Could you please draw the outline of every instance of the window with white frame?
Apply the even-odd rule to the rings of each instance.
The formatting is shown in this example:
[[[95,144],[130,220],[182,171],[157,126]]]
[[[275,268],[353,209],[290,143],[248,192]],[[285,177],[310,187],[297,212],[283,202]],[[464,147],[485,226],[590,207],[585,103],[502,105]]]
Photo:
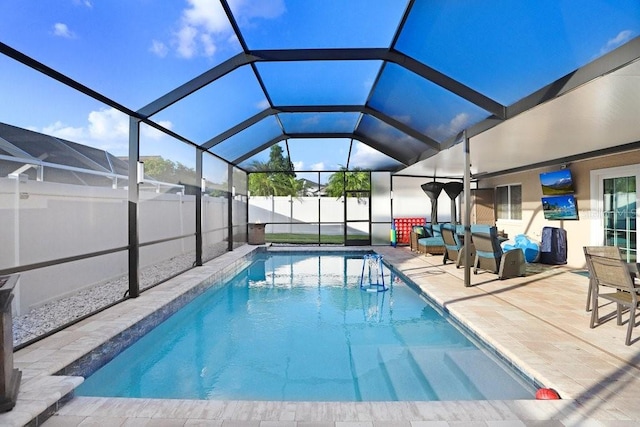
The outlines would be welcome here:
[[[496,201],[497,219],[510,220],[522,220],[522,189],[520,184],[510,184],[512,185],[498,186],[496,188]]]

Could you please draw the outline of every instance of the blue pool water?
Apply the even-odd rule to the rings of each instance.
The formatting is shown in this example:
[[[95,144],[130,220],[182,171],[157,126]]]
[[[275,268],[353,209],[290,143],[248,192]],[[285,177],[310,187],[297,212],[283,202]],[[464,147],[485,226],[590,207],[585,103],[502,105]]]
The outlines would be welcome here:
[[[321,401],[532,399],[535,391],[513,373],[504,369],[486,352],[479,349],[413,289],[385,268],[384,274],[389,290],[382,292],[367,292],[360,289],[363,256],[301,254],[261,254],[249,267],[225,284],[208,290],[93,374],[76,391],[76,395],[155,398]]]

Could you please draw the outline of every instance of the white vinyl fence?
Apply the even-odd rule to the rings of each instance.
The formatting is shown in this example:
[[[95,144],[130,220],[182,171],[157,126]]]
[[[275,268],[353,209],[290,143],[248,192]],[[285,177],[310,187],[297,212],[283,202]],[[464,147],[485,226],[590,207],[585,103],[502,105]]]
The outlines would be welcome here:
[[[126,190],[103,187],[83,186],[0,177],[0,269],[33,264],[69,257],[128,247],[128,203]],[[119,252],[32,270],[22,273],[15,294],[14,302],[15,314],[20,314],[47,302],[128,274],[128,252],[124,249]],[[195,234],[195,196],[141,191],[139,205],[139,238],[141,243]],[[204,246],[216,245],[227,238],[228,199],[203,196]],[[143,247],[140,251],[140,268],[183,255],[190,256],[188,266],[195,260],[195,237],[188,237]]]
[[[305,233],[314,234],[318,232],[317,223],[337,223],[340,225],[322,225],[322,234],[339,235],[343,234],[344,213],[345,207],[343,198],[323,197],[255,196],[250,196],[249,201],[249,222],[271,224],[270,231],[274,233]],[[347,198],[347,209],[349,213],[349,218],[369,218],[369,201],[364,199]],[[361,223],[352,223],[350,229],[368,233],[369,229],[368,221]]]

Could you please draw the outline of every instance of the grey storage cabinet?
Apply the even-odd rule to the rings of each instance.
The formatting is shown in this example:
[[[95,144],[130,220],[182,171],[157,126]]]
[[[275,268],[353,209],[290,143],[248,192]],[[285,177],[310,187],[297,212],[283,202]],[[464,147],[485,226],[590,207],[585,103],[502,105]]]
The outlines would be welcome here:
[[[17,282],[19,275],[10,275],[8,276],[0,276],[0,327],[2,331],[2,340],[0,350],[0,412],[6,412],[11,410],[15,406],[21,379],[21,371],[14,369],[13,356],[13,342],[11,302],[13,298],[13,289]]]
[[[261,245],[265,244],[265,225],[267,224],[261,223],[250,223],[248,226],[248,243],[252,245]]]

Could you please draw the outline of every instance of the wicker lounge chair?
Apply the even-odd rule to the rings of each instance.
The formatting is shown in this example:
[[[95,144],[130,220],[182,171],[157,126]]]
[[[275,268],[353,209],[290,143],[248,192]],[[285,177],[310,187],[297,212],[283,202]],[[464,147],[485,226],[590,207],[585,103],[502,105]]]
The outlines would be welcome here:
[[[410,233],[410,247],[411,251],[415,252],[419,252],[418,239],[426,237],[427,231],[424,226],[414,226]]]
[[[463,246],[457,234],[456,225],[450,224],[443,224],[441,231],[444,244],[445,250],[443,258],[443,264],[446,264],[448,260],[455,262],[458,267],[460,266],[457,262],[459,257],[459,253]]]
[[[477,274],[479,268],[485,270],[498,274],[499,280],[526,275],[526,266],[524,257],[524,253],[520,249],[516,249],[505,252],[501,248],[496,226],[472,225],[471,227],[472,241],[475,251],[474,274]]]
[[[584,247],[586,261],[592,282],[592,311],[590,325],[591,329],[602,322],[599,316],[600,298],[616,303],[616,310],[617,324],[621,326],[623,308],[629,308],[629,316],[625,344],[630,346],[632,332],[635,322],[635,311],[639,303],[640,288],[634,287],[634,281],[629,271],[628,265],[622,260],[619,252],[606,257],[605,250],[594,247]],[[599,249],[602,255],[595,255]]]
[[[418,252],[426,254],[430,254],[434,255],[438,254],[440,255],[445,253],[444,241],[441,234],[442,224],[428,224],[424,226],[427,231],[428,237],[418,237]]]
[[[410,249],[413,253],[418,251],[418,241],[419,235],[416,231],[411,231],[410,234]]]

